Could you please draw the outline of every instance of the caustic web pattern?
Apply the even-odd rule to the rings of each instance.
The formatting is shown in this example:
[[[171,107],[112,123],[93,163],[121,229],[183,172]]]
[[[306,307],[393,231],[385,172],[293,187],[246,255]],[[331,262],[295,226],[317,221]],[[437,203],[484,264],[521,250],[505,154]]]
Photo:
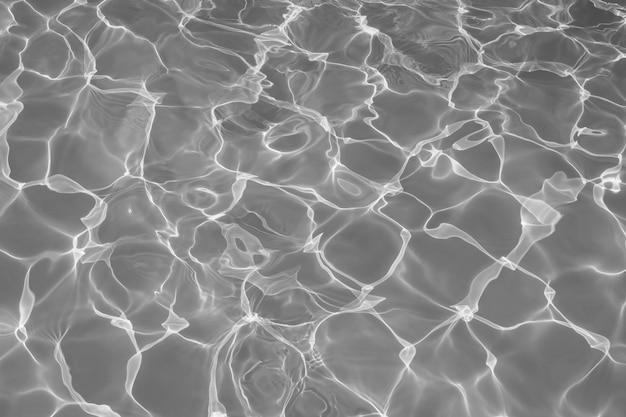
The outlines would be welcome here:
[[[626,145],[626,5],[617,0],[3,0],[0,7],[0,417],[622,417],[626,415],[626,199],[624,157]]]

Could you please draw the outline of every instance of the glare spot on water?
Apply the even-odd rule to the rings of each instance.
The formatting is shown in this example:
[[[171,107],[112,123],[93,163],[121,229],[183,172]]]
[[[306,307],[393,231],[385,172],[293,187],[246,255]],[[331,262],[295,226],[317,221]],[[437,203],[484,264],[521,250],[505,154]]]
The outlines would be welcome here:
[[[474,312],[469,306],[465,305],[460,305],[462,306],[455,306],[458,312],[459,317],[466,322],[469,322],[473,320],[474,316]]]

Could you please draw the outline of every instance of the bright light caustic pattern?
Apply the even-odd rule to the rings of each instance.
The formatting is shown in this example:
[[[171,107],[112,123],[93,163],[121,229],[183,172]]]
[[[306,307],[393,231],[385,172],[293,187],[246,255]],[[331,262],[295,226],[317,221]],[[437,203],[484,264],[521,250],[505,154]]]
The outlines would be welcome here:
[[[626,411],[626,192],[623,188],[626,108],[626,9],[619,0],[6,0],[0,2],[0,417],[624,417]]]

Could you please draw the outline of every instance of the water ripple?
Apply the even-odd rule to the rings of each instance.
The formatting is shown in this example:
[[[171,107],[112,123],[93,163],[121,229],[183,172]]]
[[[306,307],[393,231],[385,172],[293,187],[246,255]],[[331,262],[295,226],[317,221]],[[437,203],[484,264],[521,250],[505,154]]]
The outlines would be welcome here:
[[[624,192],[626,136],[626,9],[618,0],[385,0],[8,0],[0,8],[0,417],[71,416],[130,417],[415,417],[419,416],[514,417],[538,416],[617,417],[626,415],[623,387],[626,382],[626,201]]]

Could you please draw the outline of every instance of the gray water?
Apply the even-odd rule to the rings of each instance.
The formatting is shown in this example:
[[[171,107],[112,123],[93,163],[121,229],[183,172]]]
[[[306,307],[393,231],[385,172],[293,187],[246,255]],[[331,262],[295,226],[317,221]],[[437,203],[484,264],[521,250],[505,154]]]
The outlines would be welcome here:
[[[3,0],[0,4],[0,417],[622,417],[626,416],[626,196],[623,155],[626,147],[626,9],[622,0]]]

